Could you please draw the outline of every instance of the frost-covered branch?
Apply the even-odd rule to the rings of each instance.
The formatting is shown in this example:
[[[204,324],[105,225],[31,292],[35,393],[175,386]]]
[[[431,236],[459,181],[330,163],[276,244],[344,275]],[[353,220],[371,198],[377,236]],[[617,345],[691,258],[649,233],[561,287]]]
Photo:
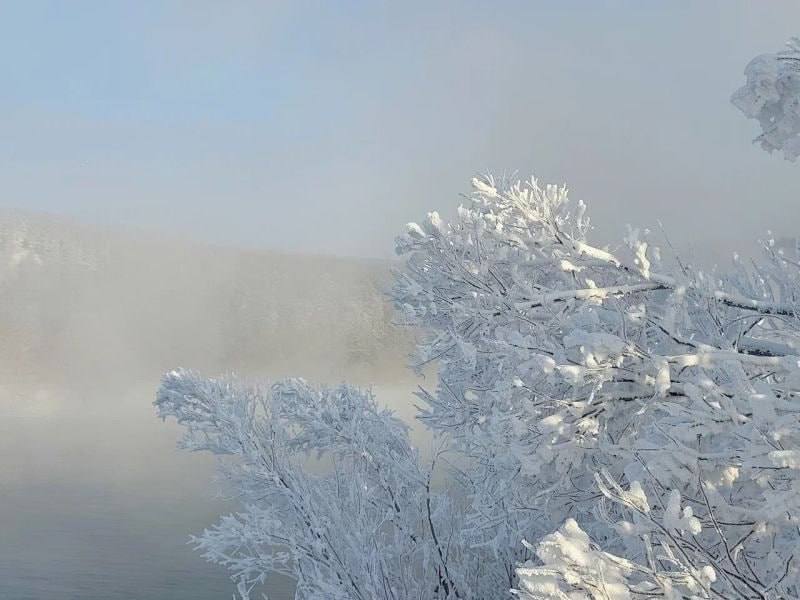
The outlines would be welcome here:
[[[181,371],[166,375],[156,403],[162,416],[175,417],[187,430],[184,446],[226,456],[227,471],[246,508],[197,539],[207,558],[229,566],[243,596],[274,572],[297,579],[297,598],[507,598],[513,593],[531,599],[760,598],[766,600],[800,597],[800,388],[800,258],[766,240],[761,259],[748,266],[736,261],[729,273],[703,272],[661,251],[648,231],[631,230],[618,247],[601,247],[593,241],[585,204],[571,202],[565,187],[540,185],[535,181],[504,183],[488,178],[474,181],[474,193],[452,224],[431,213],[423,224],[410,224],[396,245],[405,262],[391,291],[400,322],[422,333],[413,358],[415,367],[437,364],[437,386],[419,389],[420,418],[437,440],[445,490],[437,493],[409,441],[404,425],[378,407],[371,393],[348,386],[318,389],[298,379],[264,389]],[[310,456],[325,468],[309,469]]]
[[[427,523],[440,516],[429,507],[440,505],[440,499],[428,491],[428,474],[420,469],[416,452],[409,444],[406,427],[387,411],[379,409],[370,393],[346,385],[335,388],[315,388],[300,380],[286,380],[267,390],[224,379],[205,379],[192,372],[174,371],[164,377],[156,402],[160,417],[173,417],[187,429],[183,447],[236,457],[226,468],[245,510],[225,518],[194,541],[208,559],[226,565],[231,571],[241,596],[247,598],[254,585],[264,583],[270,574],[279,573],[296,577],[299,597],[370,599],[376,598],[449,597],[445,592],[433,593],[442,582],[437,572],[443,567],[435,557]],[[322,473],[314,473],[307,464],[311,456],[331,465]]]
[[[552,546],[551,532],[570,517],[606,548],[587,562],[593,567],[612,561],[626,592],[618,596],[588,580],[582,588],[592,598],[663,594],[671,587],[688,597],[780,597],[775,581],[784,594],[796,590],[797,581],[789,560],[798,542],[798,505],[791,492],[797,478],[799,370],[797,320],[798,283],[796,262],[765,243],[765,260],[750,269],[737,265],[731,275],[705,274],[662,254],[646,232],[632,230],[618,249],[601,248],[587,237],[591,230],[583,204],[570,202],[565,188],[529,182],[504,185],[476,179],[473,201],[460,210],[458,222],[446,224],[433,212],[425,225],[412,225],[397,245],[409,265],[393,292],[405,322],[430,332],[416,352],[419,365],[435,356],[440,368],[438,390],[420,393],[428,408],[422,417],[429,426],[453,439],[455,448],[469,458],[474,474],[473,504],[486,506],[476,510],[475,541],[497,547],[503,561],[522,563],[527,549],[513,543],[521,536]],[[694,525],[680,535],[639,512],[629,527],[621,524],[632,507],[600,489],[609,504],[607,517],[597,519],[599,471],[618,489],[634,482],[661,512],[680,494],[689,503]],[[554,565],[549,558],[540,566],[525,567],[527,573],[551,573]],[[538,597],[560,598],[550,578]]]
[[[784,50],[776,53],[759,55],[748,64],[744,73],[747,79],[747,83],[733,94],[731,101],[746,117],[758,120],[762,133],[755,140],[764,149],[770,152],[775,150],[782,151],[786,159],[794,161],[800,153],[800,39],[794,37],[788,41]]]

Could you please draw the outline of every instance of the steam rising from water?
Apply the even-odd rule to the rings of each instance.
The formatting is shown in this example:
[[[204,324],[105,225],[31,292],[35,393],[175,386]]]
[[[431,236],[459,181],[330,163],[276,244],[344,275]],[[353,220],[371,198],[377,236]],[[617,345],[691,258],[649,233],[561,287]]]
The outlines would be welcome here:
[[[186,243],[114,234],[44,218],[7,214],[0,216],[0,455],[0,523],[0,597],[48,599],[53,598],[226,598],[232,590],[223,570],[203,562],[186,544],[187,536],[212,523],[220,513],[235,510],[235,505],[215,496],[213,459],[175,450],[176,427],[156,421],[151,404],[161,373],[177,366],[189,366],[211,375],[228,371],[271,377],[294,375],[334,383],[344,380],[375,384],[378,396],[409,417],[414,383],[402,366],[410,346],[408,335],[393,328],[383,292],[389,281],[389,264],[245,252]],[[278,584],[273,591],[277,599],[290,587]]]

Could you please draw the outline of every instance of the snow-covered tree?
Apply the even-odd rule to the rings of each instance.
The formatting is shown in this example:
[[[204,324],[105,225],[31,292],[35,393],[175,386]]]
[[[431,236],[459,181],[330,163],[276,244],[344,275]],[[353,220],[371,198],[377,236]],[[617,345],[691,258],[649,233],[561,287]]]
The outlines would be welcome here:
[[[755,139],[766,151],[782,150],[786,159],[794,161],[800,153],[800,38],[792,38],[786,45],[784,50],[776,53],[759,55],[748,64],[745,70],[746,84],[735,92],[731,99],[732,103],[748,117],[759,121],[763,133]]]
[[[705,273],[655,247],[650,231],[631,230],[617,249],[593,244],[583,202],[570,202],[566,188],[529,182],[508,183],[474,179],[474,194],[452,224],[431,213],[422,225],[411,224],[396,246],[406,262],[391,291],[401,322],[422,332],[412,363],[417,370],[435,362],[439,370],[435,389],[419,388],[420,418],[433,434],[437,445],[432,457],[417,456],[403,424],[377,405],[371,393],[351,387],[315,388],[298,379],[281,382],[268,389],[176,371],[166,376],[156,402],[161,417],[172,416],[187,427],[186,447],[233,455],[226,468],[247,507],[196,540],[209,559],[229,566],[243,596],[275,571],[297,579],[297,598],[509,598],[575,600],[663,598],[788,598],[800,596],[800,318],[800,260],[767,240],[761,262],[736,262],[730,274]],[[309,469],[309,454],[320,458],[323,468]]]

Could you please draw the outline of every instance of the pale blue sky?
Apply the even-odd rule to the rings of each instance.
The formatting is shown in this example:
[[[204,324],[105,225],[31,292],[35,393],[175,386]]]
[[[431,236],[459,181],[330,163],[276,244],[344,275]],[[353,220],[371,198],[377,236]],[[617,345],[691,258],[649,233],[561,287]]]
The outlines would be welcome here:
[[[604,238],[621,230],[624,223],[649,224],[662,219],[676,243],[730,250],[738,237],[755,238],[771,227],[779,234],[796,234],[800,216],[800,166],[762,152],[750,143],[757,129],[729,104],[730,93],[743,82],[742,69],[756,53],[776,51],[790,35],[800,35],[800,3],[794,2],[389,2],[43,2],[0,2],[0,206],[70,215],[83,221],[157,229],[220,243],[342,255],[390,256],[395,232],[432,209],[451,212],[475,171],[535,173],[544,180],[566,181],[589,204]]]

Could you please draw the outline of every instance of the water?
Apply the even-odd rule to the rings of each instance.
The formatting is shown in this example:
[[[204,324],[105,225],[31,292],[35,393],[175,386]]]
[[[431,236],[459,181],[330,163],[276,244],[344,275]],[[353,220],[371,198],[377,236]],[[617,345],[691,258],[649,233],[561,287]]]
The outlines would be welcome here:
[[[233,587],[224,569],[206,562],[186,544],[188,536],[215,522],[219,515],[236,509],[218,494],[219,486],[212,483],[215,467],[213,457],[176,450],[177,426],[155,419],[151,401],[159,379],[150,380],[120,385],[117,389],[105,387],[26,384],[0,387],[0,455],[7,458],[0,462],[0,598],[12,600],[110,600],[117,599],[164,600],[198,600],[230,598]],[[410,382],[376,387],[376,391],[388,402],[402,403],[408,414]],[[291,598],[292,581],[276,578],[267,588],[271,599]]]
[[[148,401],[155,387],[142,384],[133,386],[122,399],[113,390],[5,388],[0,399],[0,453],[14,460],[3,461],[0,467],[0,597],[18,600],[128,598],[153,599],[228,598],[231,586],[224,571],[206,563],[186,545],[188,535],[213,522],[216,515],[233,508],[214,496],[211,483],[214,463],[201,455],[185,455],[174,449],[175,429],[156,420]]]

